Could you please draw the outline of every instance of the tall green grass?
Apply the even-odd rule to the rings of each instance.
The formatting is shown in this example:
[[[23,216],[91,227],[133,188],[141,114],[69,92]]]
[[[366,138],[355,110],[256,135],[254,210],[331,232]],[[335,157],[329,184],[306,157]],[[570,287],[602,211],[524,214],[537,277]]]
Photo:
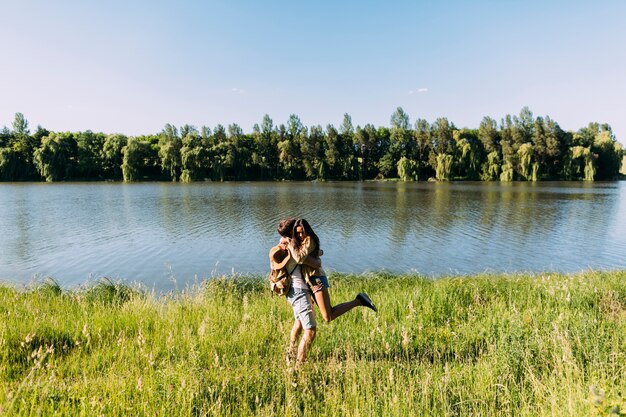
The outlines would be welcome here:
[[[264,416],[406,416],[411,415],[434,416],[562,416],[623,415],[626,407],[626,272],[590,272],[574,275],[487,275],[435,279],[377,274],[362,276],[332,275],[331,297],[335,303],[352,298],[360,291],[367,291],[380,309],[378,314],[361,307],[328,324],[320,322],[308,363],[298,372],[289,371],[283,359],[293,318],[290,308],[282,297],[272,297],[263,278],[223,278],[204,283],[201,287],[160,297],[106,280],[95,286],[65,291],[52,281],[25,291],[0,285],[0,415],[145,416],[259,415]]]

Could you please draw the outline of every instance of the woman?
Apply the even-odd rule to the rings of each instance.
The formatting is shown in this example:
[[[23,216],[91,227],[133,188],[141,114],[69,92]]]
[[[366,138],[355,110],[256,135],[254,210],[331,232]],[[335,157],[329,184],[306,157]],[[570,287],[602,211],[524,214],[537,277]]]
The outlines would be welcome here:
[[[309,268],[303,268],[303,274],[309,279],[312,291],[323,318],[327,322],[329,322],[358,306],[363,306],[371,309],[376,312],[377,310],[370,298],[366,293],[359,293],[354,300],[332,306],[328,289],[330,286],[326,274],[322,268],[320,259],[319,266],[312,270]],[[289,248],[293,259],[298,263],[311,256],[318,258],[322,254],[318,237],[305,219],[297,219],[294,224]]]
[[[278,231],[282,238],[280,244],[290,252],[291,258],[286,267],[291,272],[293,284],[286,298],[294,310],[295,321],[291,333],[288,355],[288,362],[295,357],[297,366],[305,361],[308,351],[316,335],[316,323],[311,298],[312,293],[323,317],[327,323],[358,306],[365,306],[377,312],[376,308],[366,293],[359,293],[354,300],[337,305],[332,307],[328,290],[329,286],[327,277],[321,266],[321,261],[319,257],[322,253],[319,243],[319,239],[305,219],[284,219],[279,225]],[[304,334],[298,345],[298,340],[304,329]]]

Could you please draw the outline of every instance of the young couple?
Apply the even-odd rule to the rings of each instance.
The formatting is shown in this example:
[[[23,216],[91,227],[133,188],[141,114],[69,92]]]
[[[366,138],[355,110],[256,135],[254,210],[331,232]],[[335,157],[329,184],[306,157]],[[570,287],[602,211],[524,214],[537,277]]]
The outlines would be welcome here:
[[[326,274],[322,268],[320,256],[323,254],[318,237],[305,219],[288,218],[280,222],[278,229],[281,239],[279,244],[284,251],[288,250],[291,256],[285,267],[292,277],[292,285],[287,295],[287,300],[293,308],[295,320],[291,333],[287,359],[290,364],[294,359],[298,367],[305,361],[308,351],[316,336],[316,322],[313,301],[317,304],[324,321],[329,322],[358,306],[363,306],[378,311],[366,293],[359,293],[354,300],[332,306],[328,290],[330,286]]]

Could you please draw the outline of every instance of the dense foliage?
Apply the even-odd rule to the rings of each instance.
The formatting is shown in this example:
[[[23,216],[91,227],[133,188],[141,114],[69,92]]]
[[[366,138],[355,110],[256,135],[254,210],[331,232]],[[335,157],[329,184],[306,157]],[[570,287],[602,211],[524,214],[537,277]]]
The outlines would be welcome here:
[[[397,177],[405,181],[435,179],[442,181],[456,179],[512,181],[563,180],[598,180],[613,179],[619,174],[624,152],[607,124],[591,123],[575,132],[566,132],[550,117],[535,117],[525,106],[518,116],[507,115],[499,123],[486,116],[477,129],[459,129],[445,118],[439,118],[432,123],[419,118],[412,126],[408,115],[400,107],[392,114],[390,127],[375,127],[370,124],[354,127],[347,113],[339,129],[331,125],[305,127],[297,115],[291,115],[287,123],[276,126],[268,115],[247,134],[237,125],[198,128],[188,125],[177,128],[168,123],[159,134],[135,137],[90,132],[51,132],[41,127],[31,134],[24,116],[17,112],[12,128],[0,130],[0,180],[46,180],[121,179],[128,181],[163,179],[186,182],[198,180],[356,180]]]
[[[435,279],[379,274],[364,276],[331,276],[333,301],[349,300],[359,291],[367,291],[380,309],[378,314],[361,307],[328,324],[320,322],[309,360],[300,372],[290,372],[283,359],[293,318],[292,310],[283,297],[271,297],[265,279],[214,279],[197,288],[159,298],[106,280],[95,286],[67,291],[52,282],[25,291],[0,285],[0,416],[468,416],[626,416],[625,374],[626,370],[626,272],[589,272],[573,275],[489,275]]]

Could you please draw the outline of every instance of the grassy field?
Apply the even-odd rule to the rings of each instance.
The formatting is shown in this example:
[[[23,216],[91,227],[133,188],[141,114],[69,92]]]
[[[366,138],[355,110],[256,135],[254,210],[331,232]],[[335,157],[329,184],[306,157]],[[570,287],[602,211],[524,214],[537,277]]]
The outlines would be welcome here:
[[[488,275],[426,279],[418,277],[377,274],[362,276],[332,275],[330,292],[334,302],[346,301],[360,291],[367,291],[379,307],[379,314],[360,307],[332,323],[320,323],[308,364],[296,374],[285,367],[285,353],[292,320],[291,309],[282,297],[271,297],[262,278],[216,279],[197,288],[160,297],[106,281],[92,287],[65,291],[52,282],[25,291],[0,285],[0,415],[167,416],[233,415],[318,416],[488,416],[492,415],[547,416],[623,415],[626,410],[626,271],[620,272],[589,272],[573,275]]]

